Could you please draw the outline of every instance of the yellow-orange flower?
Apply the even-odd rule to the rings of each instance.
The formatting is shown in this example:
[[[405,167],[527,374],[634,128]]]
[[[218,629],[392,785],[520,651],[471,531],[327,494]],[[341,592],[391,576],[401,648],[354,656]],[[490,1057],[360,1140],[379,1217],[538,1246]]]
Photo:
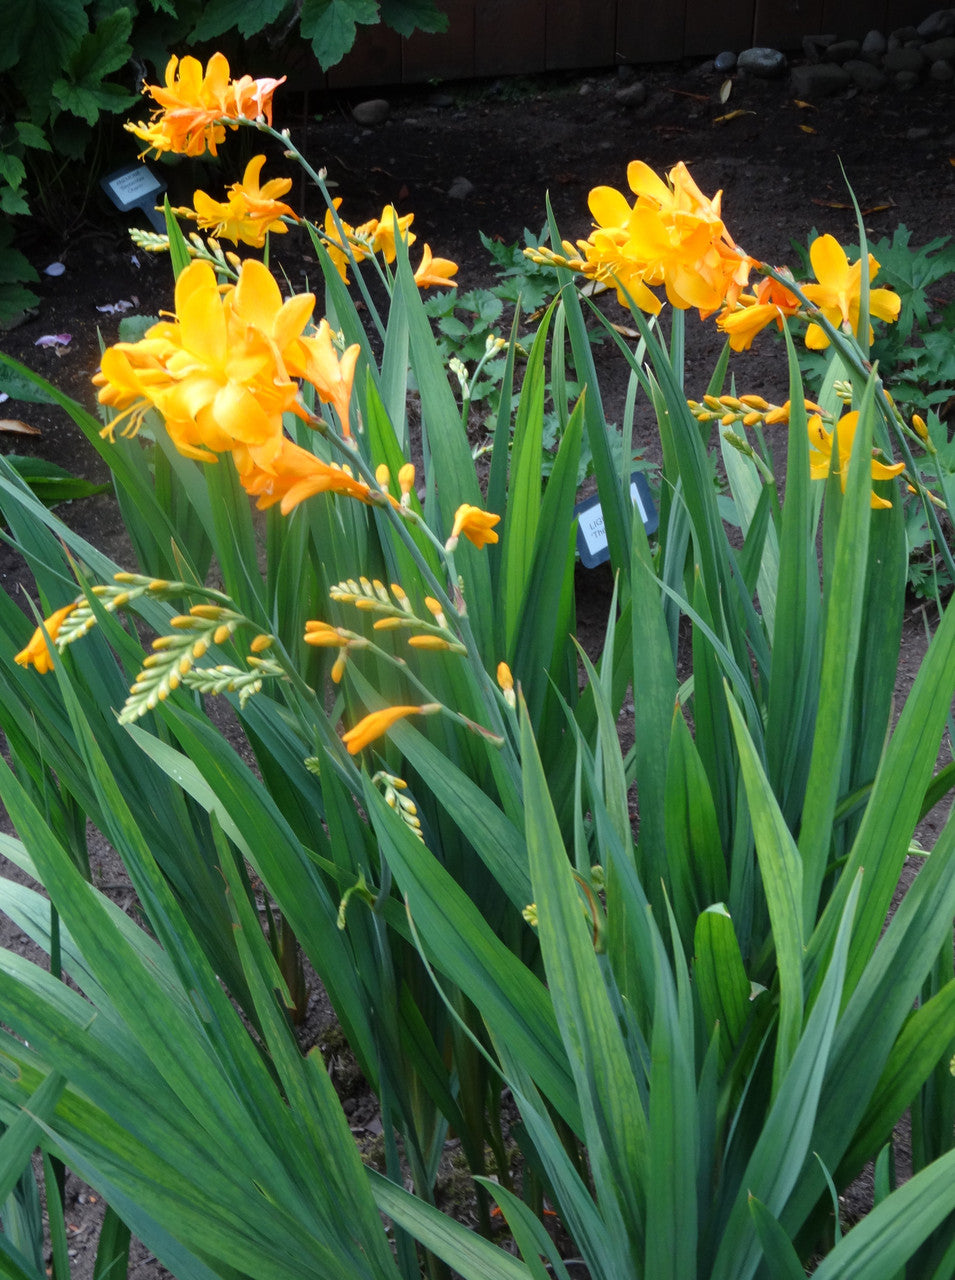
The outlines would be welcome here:
[[[434,258],[429,245],[424,244],[421,262],[414,273],[415,282],[419,289],[437,286],[442,287],[457,287],[457,282],[449,278],[458,272],[458,265],[450,260],[442,258]]]
[[[720,215],[721,192],[711,199],[704,197],[682,162],[669,171],[666,183],[643,162],[633,160],[628,168],[628,184],[637,198],[633,207],[622,193],[608,186],[592,189],[588,202],[597,227],[586,241],[578,241],[585,274],[615,283],[621,303],[625,303],[624,288],[641,308],[656,314],[660,302],[649,288],[664,284],[670,304],[681,309],[696,307],[705,315],[734,300],[745,286],[752,263],[729,236]]]
[[[242,485],[246,492],[257,498],[257,505],[261,510],[280,503],[282,514],[286,515],[304,500],[320,493],[335,492],[367,504],[375,501],[375,494],[364,481],[355,477],[347,468],[323,461],[287,438],[282,438],[277,455],[264,465],[256,461],[255,451],[236,446],[232,453]]]
[[[740,294],[734,307],[726,307],[717,318],[717,325],[729,337],[731,349],[738,352],[749,349],[756,335],[774,321],[781,330],[784,316],[796,314],[802,306],[796,296],[774,279],[767,277],[761,281],[752,295]]]
[[[75,601],[57,610],[43,622],[47,635],[38,626],[25,648],[15,655],[15,662],[23,667],[34,666],[41,675],[53,669],[53,657],[50,645],[55,642],[58,634],[65,620],[76,608]]]
[[[265,161],[265,155],[259,155],[250,160],[240,183],[235,183],[228,189],[226,202],[217,202],[201,189],[194,192],[194,210],[182,209],[175,211],[183,216],[195,219],[202,230],[210,230],[218,237],[260,248],[264,246],[267,232],[284,233],[288,230],[282,217],[297,218],[292,209],[277,198],[291,190],[292,182],[291,178],[275,178],[260,186],[261,171]]]
[[[384,734],[398,721],[411,715],[422,714],[430,714],[441,709],[439,704],[425,704],[421,706],[409,705],[400,705],[387,708],[368,714],[341,737],[350,755],[357,754],[373,741]]]
[[[463,504],[456,510],[451,536],[448,541],[448,548],[452,550],[462,534],[479,549],[490,543],[497,543],[498,535],[493,528],[500,520],[500,516],[482,510],[470,504]]]
[[[838,475],[843,493],[846,488],[849,463],[859,416],[858,411],[852,411],[840,418],[835,429],[837,439],[835,465],[832,460],[833,444],[833,432],[826,430],[819,415],[813,413],[807,424],[810,446],[810,473],[812,478],[826,480],[831,470]],[[885,480],[894,478],[904,471],[904,463],[886,465],[874,458],[871,462],[872,480]],[[873,490],[870,500],[871,508],[883,509],[891,507],[891,502],[879,496]]]
[[[339,355],[333,340],[333,332],[327,320],[323,318],[316,333],[302,339],[300,344],[305,354],[305,361],[300,374],[315,387],[321,401],[334,407],[344,436],[350,436],[349,422],[350,404],[355,370],[361,349],[359,343],[351,344]]]
[[[859,321],[862,265],[861,258],[850,265],[846,253],[832,235],[823,235],[814,240],[810,248],[810,259],[817,282],[804,285],[802,290],[834,327],[847,323],[855,334]],[[890,290],[880,288],[869,291],[869,314],[889,322],[896,321],[900,310],[900,297]],[[811,323],[805,336],[806,346],[812,349],[823,349],[829,345],[829,339],[820,326]],[[880,266],[872,254],[868,254],[868,272],[870,282],[875,276]],[[870,324],[868,340],[871,344],[873,334]]]
[[[359,237],[370,237],[372,252],[381,253],[386,263],[392,263],[396,256],[396,231],[407,247],[415,242],[416,236],[407,230],[414,218],[413,214],[399,216],[392,205],[385,205],[379,218],[357,229]]]
[[[305,294],[283,305],[277,286],[264,265],[251,259],[243,264],[238,286],[221,289],[209,262],[194,261],[181,272],[175,290],[176,317],[152,326],[138,343],[120,343],[106,351],[94,383],[101,387],[100,401],[123,412],[102,433],[111,438],[121,418],[129,417],[133,432],[149,404],[160,410],[171,438],[180,452],[201,461],[215,461],[215,455],[239,444],[263,450],[265,461],[280,448],[283,412],[292,411],[307,416],[298,399],[298,387],[285,364],[283,346],[294,356],[299,335],[310,314],[315,299]]]
[[[208,151],[214,155],[225,134],[225,123],[235,128],[239,119],[254,120],[263,115],[271,125],[271,101],[274,91],[286,78],[253,80],[249,75],[231,82],[228,60],[220,53],[215,53],[209,61],[204,74],[200,62],[195,57],[171,58],[166,69],[164,86],[145,85],[143,91],[149,94],[157,104],[147,125],[129,123],[125,127],[158,154],[169,152],[198,156]]]

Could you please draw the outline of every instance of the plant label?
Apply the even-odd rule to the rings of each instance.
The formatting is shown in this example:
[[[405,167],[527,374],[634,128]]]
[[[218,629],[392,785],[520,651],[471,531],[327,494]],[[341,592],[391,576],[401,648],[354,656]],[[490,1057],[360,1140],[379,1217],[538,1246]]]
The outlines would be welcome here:
[[[162,199],[167,184],[141,162],[134,162],[102,178],[100,186],[120,211],[125,212],[136,207],[143,212],[157,232],[165,233],[166,226],[164,214],[154,206]]]
[[[595,496],[577,505],[574,510],[578,520],[577,539],[577,548],[582,564],[589,569],[609,560],[609,548],[599,499]],[[659,519],[645,475],[641,472],[633,472],[631,476],[630,496],[648,535],[656,531]]]

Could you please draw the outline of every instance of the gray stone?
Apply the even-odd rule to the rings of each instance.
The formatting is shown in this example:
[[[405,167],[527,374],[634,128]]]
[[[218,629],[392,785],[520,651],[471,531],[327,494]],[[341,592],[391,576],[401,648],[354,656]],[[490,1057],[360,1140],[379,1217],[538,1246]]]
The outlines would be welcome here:
[[[843,63],[849,59],[854,58],[860,51],[860,42],[853,39],[836,41],[825,50],[824,61]]]
[[[906,140],[910,142],[919,142],[924,141],[930,138],[932,134],[931,128],[926,126],[914,126],[906,132]]]
[[[896,86],[901,90],[906,91],[913,89],[919,83],[920,77],[918,73],[906,70],[902,70],[895,73],[894,78]]]
[[[896,47],[902,47],[914,40],[920,40],[919,33],[915,27],[909,25],[894,29],[889,38],[889,48],[893,47],[893,40]]]
[[[455,99],[453,95],[449,93],[441,91],[437,91],[428,96],[428,104],[432,107],[443,110],[452,107],[455,103]]]
[[[618,82],[622,85],[631,84],[636,77],[636,69],[632,64],[626,63],[620,63],[616,69],[616,74]]]
[[[792,68],[791,81],[793,90],[797,97],[809,99],[831,96],[847,89],[852,82],[849,72],[837,64],[829,63],[817,63]]]
[[[927,40],[933,40],[941,37],[955,35],[955,8],[948,8],[935,11],[921,22],[917,28],[918,34]]]
[[[787,64],[786,56],[781,51],[766,47],[755,47],[741,51],[737,60],[737,69],[758,78],[769,79],[779,78],[784,72]]]
[[[867,33],[862,42],[860,50],[861,55],[865,60],[873,61],[880,59],[885,54],[887,47],[887,41],[885,35],[876,28]]]
[[[617,90],[614,95],[615,101],[624,106],[634,107],[643,105],[647,98],[647,91],[643,82],[635,81]]]
[[[361,125],[370,126],[384,123],[389,117],[391,108],[387,100],[378,98],[367,100],[359,103],[354,106],[351,113],[354,120]]]
[[[883,88],[887,82],[887,76],[880,68],[867,61],[860,59],[850,59],[843,64],[844,70],[849,73],[854,84],[863,92],[876,92]]]
[[[955,65],[951,62],[945,59],[940,60],[933,62],[929,70],[929,77],[934,81],[942,83],[949,82],[955,78]]]
[[[942,60],[949,60],[955,57],[955,36],[948,36],[929,42],[924,43],[921,48],[922,54],[931,62]]]
[[[908,72],[918,75],[925,69],[927,62],[920,49],[903,47],[895,50],[890,50],[886,53],[884,62],[885,70],[891,73]]]
[[[723,74],[734,70],[737,64],[737,56],[735,52],[727,50],[718,54],[714,60],[714,68],[716,72]]]
[[[469,181],[466,177],[460,176],[454,179],[447,192],[448,197],[455,199],[462,200],[466,199],[474,189],[474,184]]]
[[[826,48],[835,42],[837,38],[835,34],[820,34],[818,35],[807,35],[802,38],[802,46],[805,57],[812,63],[820,61]]]

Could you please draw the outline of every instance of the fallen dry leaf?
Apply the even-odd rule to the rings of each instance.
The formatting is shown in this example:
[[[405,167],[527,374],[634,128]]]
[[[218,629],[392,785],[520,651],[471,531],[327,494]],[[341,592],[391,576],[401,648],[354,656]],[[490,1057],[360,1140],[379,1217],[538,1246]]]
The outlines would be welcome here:
[[[753,115],[757,114],[753,111],[741,109],[737,109],[715,118],[713,122],[715,124],[724,123],[746,115]]]
[[[733,84],[732,79],[728,78],[722,82],[719,94],[719,100],[721,104],[725,104],[731,95]]]
[[[817,110],[816,106],[813,104],[804,100],[794,99],[794,103],[799,109]]]
[[[817,130],[811,126],[804,124],[799,124],[799,129],[808,134],[816,134]]]
[[[16,434],[32,435],[36,436],[41,434],[40,430],[20,420],[14,419],[0,419],[0,432]]]

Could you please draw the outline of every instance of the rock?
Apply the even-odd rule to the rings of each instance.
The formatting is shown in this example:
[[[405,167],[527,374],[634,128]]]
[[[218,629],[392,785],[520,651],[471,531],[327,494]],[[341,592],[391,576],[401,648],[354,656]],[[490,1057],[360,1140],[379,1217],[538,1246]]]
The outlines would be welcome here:
[[[802,46],[805,57],[812,63],[820,62],[825,50],[838,39],[835,34],[820,34],[818,35],[810,35],[802,37]]]
[[[930,41],[942,37],[955,35],[955,8],[948,8],[935,11],[926,18],[918,25],[917,32],[924,39]]]
[[[894,79],[897,87],[904,92],[912,89],[919,83],[920,77],[918,73],[906,70],[902,70],[895,73]]]
[[[823,56],[825,61],[843,63],[852,58],[856,57],[861,47],[859,41],[852,39],[835,41],[825,51]]]
[[[843,68],[851,77],[854,84],[863,92],[876,92],[883,88],[887,82],[887,76],[880,68],[867,61],[860,59],[850,59],[843,64]]]
[[[945,59],[941,59],[933,62],[929,70],[929,77],[934,81],[942,83],[955,79],[955,65],[951,62]]]
[[[737,59],[737,68],[741,71],[758,78],[767,79],[779,78],[784,72],[787,64],[786,57],[781,51],[766,47],[755,47],[741,51]]]
[[[616,74],[618,82],[622,85],[627,85],[633,82],[636,77],[636,69],[632,64],[626,63],[620,63],[616,69]]]
[[[455,102],[454,96],[446,92],[438,91],[428,96],[428,105],[438,109],[446,109],[452,107]]]
[[[919,76],[928,64],[920,49],[909,47],[904,47],[895,50],[889,49],[885,55],[884,66],[889,73],[909,72]]]
[[[887,40],[883,33],[873,28],[864,38],[860,47],[860,53],[862,58],[868,61],[880,60],[887,50]]]
[[[791,83],[796,97],[808,99],[830,96],[844,91],[852,82],[849,72],[837,64],[829,63],[817,63],[792,68]]]
[[[448,197],[459,200],[464,200],[474,191],[474,185],[466,177],[460,176],[454,179],[447,192]]]
[[[907,131],[905,136],[907,141],[914,142],[924,141],[930,138],[932,134],[931,128],[926,126],[914,126]]]
[[[352,108],[352,117],[358,123],[365,126],[372,126],[384,123],[390,115],[390,105],[387,100],[378,98],[364,101],[357,104]]]
[[[732,51],[725,51],[718,54],[714,60],[714,68],[716,72],[723,74],[733,71],[737,64],[737,55]]]
[[[928,61],[933,63],[940,60],[950,60],[955,57],[955,36],[950,36],[924,43],[921,47],[921,52]]]
[[[617,90],[614,95],[615,101],[624,106],[633,107],[643,105],[647,97],[647,91],[643,82],[635,81]]]

